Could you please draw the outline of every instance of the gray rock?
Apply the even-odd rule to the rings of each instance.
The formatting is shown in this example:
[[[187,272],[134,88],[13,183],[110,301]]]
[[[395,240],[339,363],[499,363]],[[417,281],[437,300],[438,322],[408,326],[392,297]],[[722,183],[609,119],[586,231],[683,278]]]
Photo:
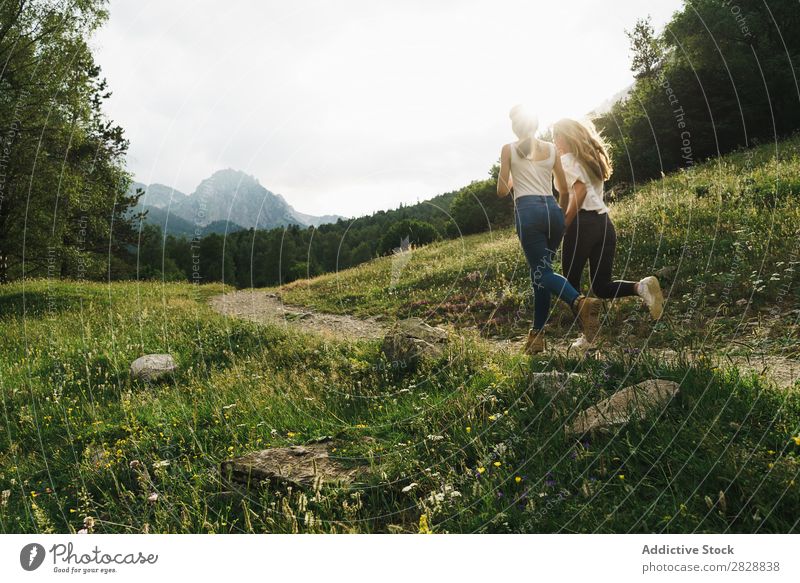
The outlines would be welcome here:
[[[654,275],[660,280],[665,281],[673,281],[677,270],[676,266],[667,265],[669,266],[664,266],[656,271]]]
[[[334,458],[330,457],[332,442],[328,440],[322,442],[312,443],[306,445],[267,449],[250,453],[233,459],[225,460],[221,463],[222,478],[249,486],[258,484],[266,481],[278,484],[289,485],[304,488],[312,488],[322,484],[349,484],[359,475],[366,471],[366,466],[345,465]]]
[[[140,357],[131,364],[130,371],[131,377],[135,379],[150,382],[161,379],[172,374],[177,370],[177,366],[173,357],[168,354],[151,354]]]
[[[576,373],[557,371],[548,371],[546,372],[537,372],[531,373],[530,380],[530,388],[533,390],[541,390],[547,395],[551,397],[571,387],[574,382],[580,380],[584,375]]]
[[[679,393],[679,385],[672,381],[652,379],[620,390],[578,414],[571,424],[566,427],[567,436],[579,436],[589,432],[600,432],[607,431],[614,427],[622,426],[632,420],[643,420],[650,411],[662,409]]]
[[[405,320],[398,321],[385,336],[381,348],[382,353],[390,363],[396,363],[403,368],[414,368],[422,358],[428,356],[436,358],[442,355],[447,347],[448,335],[446,331],[440,328],[431,326],[418,318],[410,318]]]

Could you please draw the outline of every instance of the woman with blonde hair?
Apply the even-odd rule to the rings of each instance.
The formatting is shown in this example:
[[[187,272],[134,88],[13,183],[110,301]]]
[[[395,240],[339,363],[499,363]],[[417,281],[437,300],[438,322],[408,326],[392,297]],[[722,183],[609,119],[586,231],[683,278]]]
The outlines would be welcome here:
[[[604,200],[604,182],[608,180],[613,170],[606,143],[590,121],[582,123],[572,119],[562,119],[553,126],[553,138],[560,155],[569,191],[569,201],[565,218],[566,228],[563,251],[563,264],[567,278],[573,287],[580,290],[582,272],[588,260],[591,290],[598,298],[609,299],[630,296],[639,296],[649,308],[652,317],[657,320],[661,317],[663,310],[663,297],[658,279],[653,276],[646,277],[638,282],[622,281],[612,281],[612,270],[616,247],[616,233]],[[585,333],[572,345],[576,348],[585,349],[590,347],[595,338]]]
[[[564,216],[568,195],[567,183],[555,146],[537,138],[538,118],[519,104],[510,110],[512,129],[519,140],[502,146],[500,171],[498,176],[497,195],[503,197],[513,192],[516,230],[530,269],[534,300],[534,320],[525,345],[525,352],[529,354],[541,352],[545,349],[544,328],[550,312],[551,295],[555,295],[568,304],[576,315],[585,334],[593,337],[597,330],[600,300],[584,297],[561,275],[554,273],[552,266],[553,257],[564,235]],[[560,195],[560,205],[555,202],[552,186],[554,177]]]

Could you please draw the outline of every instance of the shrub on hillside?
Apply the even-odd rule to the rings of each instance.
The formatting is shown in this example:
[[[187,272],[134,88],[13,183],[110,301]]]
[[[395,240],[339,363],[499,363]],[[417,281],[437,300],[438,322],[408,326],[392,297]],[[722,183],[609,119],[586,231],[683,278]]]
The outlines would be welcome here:
[[[476,181],[459,191],[451,204],[450,211],[452,220],[447,226],[447,235],[452,237],[477,233],[511,225],[513,218],[513,204],[511,196],[501,198],[496,195],[496,180]]]
[[[399,247],[404,239],[408,238],[410,244],[416,246],[427,244],[442,238],[434,226],[426,222],[413,219],[404,219],[392,225],[386,232],[381,239],[378,250],[381,255],[389,253],[395,248]]]

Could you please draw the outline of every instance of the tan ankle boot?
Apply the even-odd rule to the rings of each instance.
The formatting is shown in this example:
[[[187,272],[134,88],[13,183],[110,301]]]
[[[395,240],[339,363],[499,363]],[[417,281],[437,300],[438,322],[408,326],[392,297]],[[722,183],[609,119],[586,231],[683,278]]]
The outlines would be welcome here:
[[[599,315],[602,304],[602,300],[595,298],[589,298],[582,295],[575,300],[573,307],[573,311],[578,318],[585,338],[590,343],[594,343],[599,330]]]
[[[529,355],[544,352],[545,348],[544,330],[536,331],[530,329],[524,348],[524,352]]]

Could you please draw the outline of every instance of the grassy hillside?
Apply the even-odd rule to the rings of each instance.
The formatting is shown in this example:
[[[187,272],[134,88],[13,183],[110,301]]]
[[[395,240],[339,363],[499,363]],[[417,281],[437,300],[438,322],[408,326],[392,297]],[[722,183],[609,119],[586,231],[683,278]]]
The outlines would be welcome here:
[[[667,317],[654,329],[637,302],[630,300],[609,304],[603,323],[607,338],[636,343],[647,337],[651,346],[726,345],[731,347],[797,354],[799,304],[797,291],[798,241],[800,218],[800,137],[732,155],[639,187],[636,192],[611,206],[619,240],[615,275],[632,281],[663,269],[668,274],[660,279],[669,295]],[[416,251],[406,263],[386,257],[349,270],[289,284],[277,289],[286,302],[338,313],[416,315],[460,326],[476,326],[486,335],[513,336],[527,330],[532,312],[529,276],[515,233],[509,229],[430,245]],[[555,323],[566,326],[571,320],[563,309],[556,311]],[[562,326],[556,336],[567,330]]]
[[[104,284],[39,280],[0,286],[0,532],[75,532],[91,521],[95,532],[725,532],[796,532],[800,513],[800,390],[778,388],[759,375],[716,366],[708,359],[658,359],[659,351],[608,350],[599,359],[571,360],[551,355],[532,358],[493,349],[475,333],[464,329],[445,355],[427,360],[417,369],[397,370],[381,356],[379,341],[338,341],[219,316],[206,300],[223,287],[149,283]],[[608,308],[606,338],[628,347],[649,343],[678,350],[704,347],[796,353],[798,301],[795,289],[800,164],[797,140],[780,144],[777,161],[767,147],[650,184],[613,208],[622,244],[617,273],[638,275],[674,266],[667,318],[654,329],[633,301]],[[337,313],[415,315],[509,337],[525,329],[530,310],[526,269],[513,234],[506,230],[418,248],[405,266],[388,257],[345,272],[280,288],[285,300]],[[265,447],[304,443],[322,436],[336,436],[341,461],[368,464],[371,473],[357,485],[306,492],[276,487],[241,493],[219,478],[221,460]],[[680,382],[680,396],[664,411],[609,435],[579,440],[567,438],[563,428],[581,410],[622,387],[652,377]],[[156,352],[172,352],[180,367],[173,380],[150,386],[131,379],[127,367],[138,355]],[[531,371],[575,371],[585,374],[572,391],[554,400],[529,385]],[[557,318],[553,333],[563,332],[569,318]]]
[[[209,310],[204,298],[222,290],[188,285],[52,283],[37,281],[0,287],[3,332],[0,342],[2,429],[0,433],[0,529],[4,532],[75,532],[92,516],[95,532],[417,532],[421,523],[436,532],[790,531],[797,528],[800,400],[797,391],[777,391],[762,380],[702,364],[665,364],[646,357],[618,356],[584,362],[529,359],[486,350],[484,343],[467,338],[455,344],[452,353],[399,376],[380,356],[378,342],[335,343],[283,330],[222,318]],[[372,476],[352,489],[328,488],[309,493],[277,488],[241,495],[219,480],[218,463],[227,457],[270,446],[300,444],[324,435],[336,435],[344,444],[337,453],[345,460],[370,463]],[[562,427],[582,408],[622,386],[653,376],[681,382],[681,397],[660,417],[631,425],[614,436],[577,442],[566,438]],[[143,353],[164,351],[175,354],[181,371],[172,381],[148,387],[129,378],[128,363]],[[530,370],[577,370],[587,375],[572,396],[554,401],[527,386]]]

